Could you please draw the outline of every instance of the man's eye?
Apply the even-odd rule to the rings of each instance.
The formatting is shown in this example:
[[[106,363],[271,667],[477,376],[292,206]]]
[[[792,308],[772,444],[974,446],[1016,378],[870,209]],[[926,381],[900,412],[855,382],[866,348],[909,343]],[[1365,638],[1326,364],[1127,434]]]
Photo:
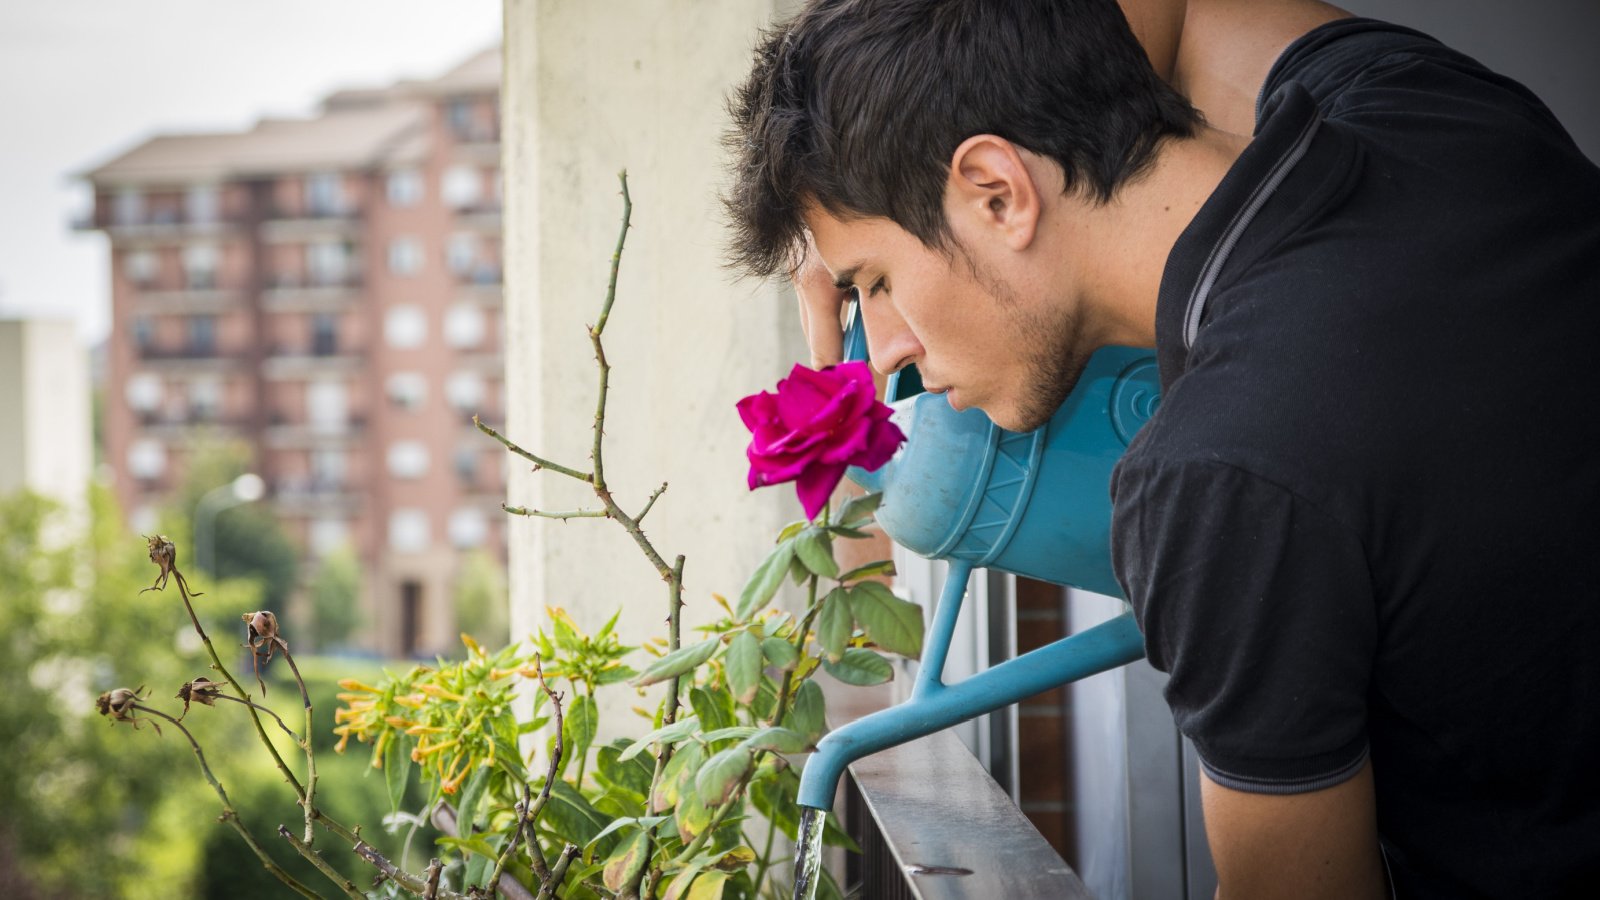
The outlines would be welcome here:
[[[867,290],[867,296],[872,297],[887,291],[885,280],[879,279]]]

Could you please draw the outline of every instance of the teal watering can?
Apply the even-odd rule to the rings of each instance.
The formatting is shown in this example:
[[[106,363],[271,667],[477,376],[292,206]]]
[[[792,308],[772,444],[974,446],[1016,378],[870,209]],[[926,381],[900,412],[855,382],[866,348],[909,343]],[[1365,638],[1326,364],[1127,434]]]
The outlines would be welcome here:
[[[985,567],[1114,596],[1122,596],[1110,565],[1110,472],[1139,428],[1154,414],[1159,401],[1158,367],[1150,351],[1108,346],[1093,354],[1075,389],[1046,425],[1029,433],[1008,432],[994,425],[981,410],[954,411],[943,396],[924,393],[914,367],[890,376],[886,397],[908,439],[893,459],[874,473],[852,468],[848,476],[868,490],[884,492],[876,519],[891,539],[923,557],[949,560],[949,572],[928,633],[910,700],[861,719],[825,735],[803,769],[798,800],[803,807],[831,810],[839,778],[852,761],[1021,701],[1029,696],[1143,658],[1143,641],[1130,612],[951,684],[943,682],[943,670],[972,567]],[[865,336],[857,315],[846,333],[846,359],[866,359]]]

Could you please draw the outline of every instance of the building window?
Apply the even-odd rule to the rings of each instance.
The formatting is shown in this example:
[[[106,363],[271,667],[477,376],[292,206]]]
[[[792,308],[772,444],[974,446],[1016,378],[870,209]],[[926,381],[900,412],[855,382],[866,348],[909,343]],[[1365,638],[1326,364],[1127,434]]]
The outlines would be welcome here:
[[[213,356],[216,352],[216,321],[214,316],[198,315],[188,317],[186,321],[187,338],[186,347],[192,356]]]
[[[480,451],[469,447],[460,447],[455,451],[453,459],[453,467],[458,477],[465,486],[470,487],[475,485],[479,468]]]
[[[430,539],[428,518],[425,510],[410,508],[402,508],[391,513],[388,524],[389,542],[391,549],[398,552],[419,552],[427,549]]]
[[[445,385],[445,393],[447,401],[452,408],[464,412],[478,412],[483,404],[486,392],[485,380],[478,373],[469,371],[457,371],[448,378]]]
[[[132,336],[136,347],[141,351],[150,349],[154,341],[154,322],[147,316],[136,316],[131,323]]]
[[[135,441],[129,446],[127,454],[127,464],[129,473],[139,480],[153,480],[158,478],[166,471],[167,459],[165,446],[157,440],[147,438]]]
[[[411,656],[417,653],[420,634],[422,610],[423,606],[422,585],[417,580],[406,580],[401,583],[400,600],[400,651],[402,656]]]
[[[398,237],[391,240],[388,249],[388,267],[394,275],[406,276],[416,275],[421,269],[423,264],[423,249],[420,241],[412,237]]]
[[[344,487],[347,474],[347,455],[343,450],[327,448],[311,450],[310,463],[313,490],[320,492],[337,492]]]
[[[473,134],[474,112],[472,100],[465,98],[456,98],[448,101],[445,105],[445,113],[447,125],[454,136],[459,140],[471,140]]]
[[[386,197],[391,206],[402,208],[414,207],[421,202],[424,188],[424,181],[421,173],[415,169],[399,169],[389,173],[386,180]]]
[[[442,177],[441,195],[446,204],[456,209],[471,207],[479,202],[482,192],[482,178],[476,167],[465,164],[456,164],[445,170]]]
[[[307,244],[305,248],[307,271],[312,284],[323,286],[334,286],[344,284],[349,274],[352,249],[349,244],[337,241],[315,241]]]
[[[455,547],[464,549],[481,546],[487,540],[488,526],[487,519],[480,509],[463,507],[453,511],[448,523],[448,532],[451,542]]]
[[[190,421],[210,421],[216,419],[221,406],[222,392],[222,384],[219,379],[212,377],[199,377],[189,382],[187,393]]]
[[[113,224],[125,226],[141,224],[144,218],[144,195],[138,188],[126,188],[118,191],[115,195],[113,203]]]
[[[304,183],[305,189],[304,199],[307,213],[313,217],[341,216],[345,210],[342,176],[338,173],[314,173],[307,176]]]
[[[344,431],[348,424],[348,409],[346,384],[338,381],[312,381],[307,384],[307,414],[309,423],[314,432],[333,433]]]
[[[125,395],[131,409],[137,412],[154,412],[159,408],[163,394],[163,386],[159,377],[150,373],[138,373],[129,378],[125,386]]]
[[[458,348],[472,348],[483,344],[486,331],[486,318],[482,308],[477,304],[469,302],[458,302],[449,309],[444,320],[444,335],[450,346]]]
[[[426,399],[427,379],[423,374],[415,372],[398,372],[390,375],[386,382],[386,392],[390,400],[396,407],[409,410],[416,410],[422,407]]]
[[[187,285],[190,290],[211,290],[215,288],[219,254],[216,245],[208,243],[191,243],[184,247],[182,256]]]
[[[158,273],[159,261],[155,252],[150,250],[133,250],[126,253],[124,257],[124,274],[130,282],[141,288],[148,287],[155,281]]]
[[[451,235],[447,243],[446,254],[448,267],[453,274],[464,277],[470,276],[477,264],[479,255],[479,236],[472,232],[459,232]]]
[[[387,453],[387,461],[389,472],[393,477],[403,479],[416,479],[426,475],[429,463],[429,453],[423,442],[412,440],[402,440],[390,444]]]
[[[186,192],[185,205],[188,221],[198,224],[208,224],[218,221],[220,210],[220,191],[217,185],[211,184],[191,185]]]
[[[329,356],[338,353],[338,319],[336,315],[331,313],[314,313],[311,320],[312,354],[316,356]]]
[[[348,543],[349,535],[349,527],[346,520],[335,518],[317,518],[310,523],[308,536],[311,550],[316,556],[324,558],[334,553]]]
[[[424,343],[427,333],[427,324],[425,314],[419,306],[407,304],[394,306],[388,310],[385,316],[384,329],[385,338],[392,348],[403,349],[416,348]]]

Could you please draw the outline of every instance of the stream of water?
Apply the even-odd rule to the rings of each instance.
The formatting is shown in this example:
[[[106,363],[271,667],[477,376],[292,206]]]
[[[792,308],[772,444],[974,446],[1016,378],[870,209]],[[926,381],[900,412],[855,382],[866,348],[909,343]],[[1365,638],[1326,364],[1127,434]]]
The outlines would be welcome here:
[[[826,811],[802,806],[797,843],[795,850],[795,881],[793,900],[814,900],[821,877],[821,865],[824,825],[826,817]]]

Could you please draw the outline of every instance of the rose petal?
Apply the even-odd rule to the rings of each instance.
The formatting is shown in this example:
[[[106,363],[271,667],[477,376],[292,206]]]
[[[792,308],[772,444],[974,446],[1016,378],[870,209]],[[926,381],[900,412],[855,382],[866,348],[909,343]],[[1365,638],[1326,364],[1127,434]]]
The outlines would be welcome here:
[[[814,519],[827,504],[834,490],[846,471],[846,466],[841,464],[833,465],[817,463],[807,468],[796,480],[796,492],[807,518]]]

